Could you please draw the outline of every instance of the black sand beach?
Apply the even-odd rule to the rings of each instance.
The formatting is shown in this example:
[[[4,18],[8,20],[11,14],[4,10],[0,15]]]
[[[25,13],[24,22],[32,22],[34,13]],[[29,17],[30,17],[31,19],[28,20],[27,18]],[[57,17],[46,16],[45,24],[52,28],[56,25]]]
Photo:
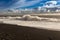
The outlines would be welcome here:
[[[7,24],[0,23],[0,40],[60,40],[60,31],[52,31],[44,29],[31,28],[24,26],[20,26]]]

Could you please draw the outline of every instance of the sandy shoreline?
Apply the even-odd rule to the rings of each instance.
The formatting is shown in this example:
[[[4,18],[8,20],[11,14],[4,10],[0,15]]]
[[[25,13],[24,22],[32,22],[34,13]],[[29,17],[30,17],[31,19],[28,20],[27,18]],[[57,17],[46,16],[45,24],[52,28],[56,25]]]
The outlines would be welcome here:
[[[0,19],[1,23],[3,22],[3,23],[15,25],[27,26],[31,27],[44,29],[53,30],[60,31],[60,22],[52,22],[40,21],[26,21],[14,20],[4,19]]]

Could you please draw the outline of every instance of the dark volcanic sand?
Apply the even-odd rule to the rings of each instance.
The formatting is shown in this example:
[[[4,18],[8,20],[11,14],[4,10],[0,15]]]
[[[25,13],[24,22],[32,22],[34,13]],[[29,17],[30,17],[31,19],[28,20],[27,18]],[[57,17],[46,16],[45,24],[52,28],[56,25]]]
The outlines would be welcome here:
[[[34,28],[25,27],[21,26],[14,25],[4,24],[0,24],[0,40],[60,40],[60,32],[58,31],[53,31],[40,29]]]

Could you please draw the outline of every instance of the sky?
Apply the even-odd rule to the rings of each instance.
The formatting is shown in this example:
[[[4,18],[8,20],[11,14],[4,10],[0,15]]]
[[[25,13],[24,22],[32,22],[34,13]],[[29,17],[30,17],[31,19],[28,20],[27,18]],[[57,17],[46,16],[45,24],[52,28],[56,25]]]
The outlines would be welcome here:
[[[40,6],[41,7],[46,5],[47,2],[47,4],[51,1],[52,1],[52,4],[59,5],[60,5],[60,0],[4,0],[0,0],[0,10],[3,9],[18,9],[31,8],[36,8]],[[54,1],[55,1],[55,2],[54,3]]]

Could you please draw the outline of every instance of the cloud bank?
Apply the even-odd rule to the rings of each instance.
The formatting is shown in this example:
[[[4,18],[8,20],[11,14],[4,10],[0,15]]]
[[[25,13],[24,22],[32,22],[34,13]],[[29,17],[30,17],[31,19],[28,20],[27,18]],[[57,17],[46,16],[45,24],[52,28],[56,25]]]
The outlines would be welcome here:
[[[50,6],[54,6],[52,4],[53,4],[60,5],[60,0],[56,0],[53,2],[53,0],[4,0],[0,0],[0,9],[10,9],[23,8],[30,8],[34,7],[45,6],[45,3],[49,3],[49,1],[51,1],[51,3],[52,3]]]

